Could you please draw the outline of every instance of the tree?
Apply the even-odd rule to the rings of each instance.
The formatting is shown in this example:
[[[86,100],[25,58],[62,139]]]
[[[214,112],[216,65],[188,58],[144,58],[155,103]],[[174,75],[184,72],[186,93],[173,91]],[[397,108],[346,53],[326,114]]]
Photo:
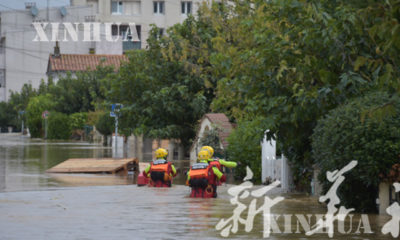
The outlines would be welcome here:
[[[102,104],[105,98],[104,92],[108,85],[107,76],[114,73],[113,68],[111,67],[105,67],[99,66],[94,70],[90,70],[76,73],[76,77],[69,73],[64,77],[59,79],[59,81],[54,86],[49,88],[49,92],[55,97],[56,107],[57,111],[68,114],[79,112],[85,112],[94,111],[99,108],[102,108]]]
[[[77,112],[79,113],[74,113],[69,116],[70,118],[70,125],[72,130],[84,129],[84,127],[88,120],[88,113],[84,112]]]
[[[71,135],[71,120],[69,116],[65,114],[56,112],[51,112],[50,116],[48,118],[48,139],[69,139]]]
[[[114,132],[114,118],[112,118],[108,112],[101,114],[95,126],[98,131],[105,136],[110,135]]]
[[[331,183],[327,181],[325,173],[337,169],[346,165],[353,160],[357,160],[359,165],[346,175],[346,179],[339,188],[339,195],[341,199],[348,207],[352,207],[362,211],[376,211],[376,201],[379,183],[388,176],[392,167],[399,161],[400,145],[400,97],[382,92],[374,92],[364,97],[357,98],[329,112],[323,119],[319,120],[312,136],[313,156],[321,170],[321,175],[319,179],[323,183],[326,190],[330,187]],[[385,114],[379,118],[369,114],[370,109],[377,109],[390,102],[393,107],[390,115]]]
[[[6,102],[0,102],[0,128],[5,129],[8,127],[17,127],[18,125],[18,119],[16,111],[14,110],[12,105]]]
[[[15,111],[19,111],[24,110],[27,108],[30,98],[34,97],[38,95],[37,91],[33,88],[31,84],[24,84],[20,92],[10,92],[10,98],[8,102],[13,107]]]
[[[166,55],[170,46],[175,44],[175,40],[176,35],[169,37],[158,38],[157,34],[158,32],[157,28],[153,28],[150,34],[148,41],[149,49],[145,51],[141,50],[135,51],[129,53],[129,62],[121,67],[119,73],[111,81],[111,89],[108,96],[108,103],[117,102],[123,104],[121,123],[121,128],[128,132],[132,132],[141,133],[149,137],[158,138],[180,139],[184,146],[188,147],[195,135],[195,126],[202,115],[207,112],[210,101],[205,95],[205,86],[203,80],[186,69],[184,63],[176,59],[170,58]]]
[[[224,5],[220,10],[230,17],[223,18],[220,13],[208,12],[218,33],[212,40],[215,51],[211,56],[211,62],[218,81],[216,96],[212,104],[213,111],[225,113],[240,122],[250,121],[259,116],[268,120],[268,124],[258,123],[268,127],[276,137],[283,152],[291,162],[296,175],[300,176],[305,172],[311,172],[314,161],[311,154],[311,136],[318,119],[334,108],[354,97],[361,96],[374,89],[384,89],[393,93],[399,89],[399,82],[400,71],[398,67],[398,34],[393,35],[398,26],[397,15],[400,1],[367,1],[369,3],[341,1],[256,1],[233,1],[234,5]]]
[[[252,120],[243,120],[238,124],[237,128],[233,130],[228,139],[229,144],[227,150],[228,157],[230,161],[234,161],[240,163],[240,164],[235,171],[237,178],[242,179],[246,176],[246,166],[250,167],[254,174],[253,181],[260,183],[261,181],[261,140],[267,127],[265,124],[269,121],[262,117],[258,117]]]
[[[29,128],[31,136],[35,138],[42,137],[43,129],[42,121],[43,121],[42,117],[42,113],[46,110],[49,111],[53,110],[55,105],[52,96],[49,94],[45,94],[47,95],[42,95],[31,98],[27,107],[26,110],[27,125]]]

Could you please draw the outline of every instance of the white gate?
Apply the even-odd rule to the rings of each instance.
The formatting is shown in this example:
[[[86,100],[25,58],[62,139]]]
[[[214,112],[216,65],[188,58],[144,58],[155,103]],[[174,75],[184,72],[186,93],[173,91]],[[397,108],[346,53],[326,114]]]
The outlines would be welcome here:
[[[265,134],[263,141],[261,142],[262,154],[261,158],[262,166],[262,170],[261,179],[262,183],[266,183],[268,184],[278,179],[281,183],[281,188],[286,191],[291,190],[292,182],[292,177],[289,164],[287,158],[282,155],[280,157],[276,157],[276,141],[272,140],[268,141]],[[269,132],[267,130],[265,133]]]

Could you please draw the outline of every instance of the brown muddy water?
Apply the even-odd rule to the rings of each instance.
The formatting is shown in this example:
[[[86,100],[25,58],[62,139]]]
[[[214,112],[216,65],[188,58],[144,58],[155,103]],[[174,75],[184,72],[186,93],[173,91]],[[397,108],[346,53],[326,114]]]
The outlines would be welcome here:
[[[46,174],[45,170],[69,158],[111,157],[111,149],[99,145],[82,142],[52,142],[0,135],[0,240],[25,239],[29,240],[44,239],[165,239],[224,239],[214,227],[223,218],[227,219],[231,217],[236,206],[230,203],[231,197],[226,191],[234,185],[228,184],[218,188],[218,199],[189,199],[189,188],[182,184],[184,176],[174,184],[172,188],[160,188],[138,187],[134,184],[134,176],[73,174]],[[348,217],[343,227],[348,234],[342,234],[336,230],[333,238],[324,233],[307,236],[299,219],[311,217],[310,223],[315,224],[315,214],[326,214],[325,206],[319,203],[317,198],[299,194],[280,194],[276,191],[270,197],[282,196],[286,198],[271,209],[274,216],[281,216],[277,221],[279,231],[272,233],[268,239],[396,239],[381,234],[381,228],[391,218],[372,214],[367,214],[367,220],[371,227],[372,233],[365,233],[364,223],[360,219],[360,214],[355,214],[351,222]],[[243,225],[239,223],[239,230],[236,234],[231,233],[227,239],[263,239],[263,221],[261,213],[255,216],[253,228],[247,233]],[[264,198],[259,198],[256,206],[260,207]],[[244,213],[240,216],[245,220],[248,214]],[[244,203],[248,205],[251,199],[245,199]],[[335,229],[340,228],[335,224]]]

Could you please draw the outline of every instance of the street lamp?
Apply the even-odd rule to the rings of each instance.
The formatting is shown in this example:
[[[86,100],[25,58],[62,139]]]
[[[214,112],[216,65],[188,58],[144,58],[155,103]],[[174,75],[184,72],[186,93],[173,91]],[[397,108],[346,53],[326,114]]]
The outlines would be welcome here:
[[[115,151],[117,154],[117,148],[118,126],[118,119],[120,115],[121,108],[123,108],[123,105],[119,103],[114,103],[116,104],[112,104],[112,111],[110,112],[110,116],[115,118]]]
[[[21,125],[21,135],[24,135],[24,120],[23,115],[26,113],[24,112],[26,111],[23,110],[19,111],[19,114],[22,122]]]

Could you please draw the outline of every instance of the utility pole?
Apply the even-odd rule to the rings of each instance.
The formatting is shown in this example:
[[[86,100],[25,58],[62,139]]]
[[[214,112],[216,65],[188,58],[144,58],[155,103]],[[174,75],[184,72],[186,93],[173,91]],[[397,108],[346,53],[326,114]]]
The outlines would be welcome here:
[[[48,126],[47,121],[49,113],[46,109],[42,114],[42,117],[45,121],[45,134],[44,138],[47,139]]]
[[[47,0],[47,20],[49,23],[49,1],[51,0]]]
[[[21,135],[24,135],[24,120],[23,116],[25,113],[26,112],[22,110],[20,111],[19,112],[21,119],[22,123],[21,124]]]
[[[117,156],[118,148],[118,120],[120,113],[120,111],[123,106],[122,104],[116,103],[117,104],[112,104],[112,111],[110,112],[110,116],[115,118],[115,146],[114,144],[115,153]]]
[[[116,153],[118,148],[117,145],[118,147],[118,138],[117,140],[118,134],[118,114],[116,114],[115,121],[115,145]]]

